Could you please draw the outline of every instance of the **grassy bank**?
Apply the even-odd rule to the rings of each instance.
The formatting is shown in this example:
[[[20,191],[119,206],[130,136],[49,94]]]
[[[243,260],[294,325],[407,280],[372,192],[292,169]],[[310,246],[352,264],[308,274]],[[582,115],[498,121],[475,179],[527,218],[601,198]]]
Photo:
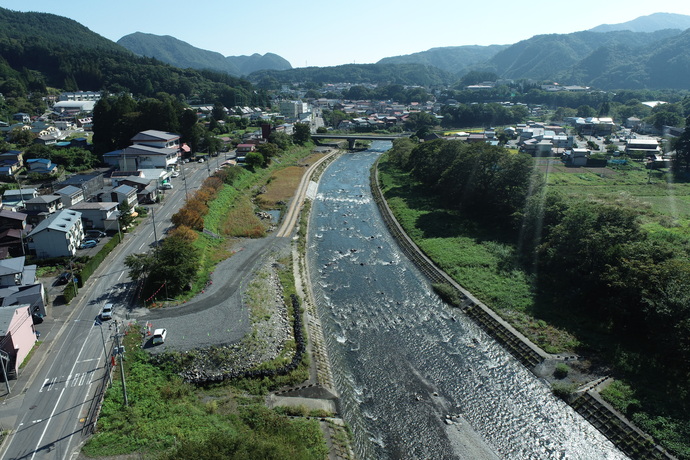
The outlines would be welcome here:
[[[574,363],[584,373],[613,373],[617,382],[601,395],[664,447],[680,458],[690,459],[690,419],[682,409],[688,399],[687,383],[679,382],[672,369],[666,369],[636,344],[620,340],[603,324],[599,324],[575,309],[554,308],[559,302],[547,292],[536,292],[534,275],[525,271],[517,261],[517,237],[470,220],[442,205],[440,201],[406,174],[394,168],[383,159],[379,169],[382,188],[388,202],[396,217],[418,246],[452,277],[543,349],[551,353],[574,352],[588,359]],[[685,244],[690,235],[689,220],[690,184],[672,182],[666,171],[649,171],[635,163],[613,168],[569,168],[552,159],[539,160],[536,166],[546,172],[548,187],[556,189],[574,201],[588,197],[603,202],[631,206],[640,211],[645,231],[671,233],[677,237],[679,244]]]
[[[310,419],[290,418],[264,407],[262,397],[249,396],[231,386],[201,389],[185,383],[172,371],[150,364],[148,353],[141,349],[141,331],[130,330],[123,341],[128,352],[125,367],[129,405],[124,407],[119,372],[114,373],[114,382],[105,399],[99,422],[98,433],[83,447],[83,453],[91,457],[122,455],[136,453],[142,458],[169,459],[253,458],[270,459],[322,459],[328,454],[318,422]]]

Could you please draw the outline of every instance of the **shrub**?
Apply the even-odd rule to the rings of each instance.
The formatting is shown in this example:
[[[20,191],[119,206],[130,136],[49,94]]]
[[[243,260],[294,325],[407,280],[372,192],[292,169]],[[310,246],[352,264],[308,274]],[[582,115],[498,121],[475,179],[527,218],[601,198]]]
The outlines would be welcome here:
[[[570,370],[569,366],[563,363],[558,363],[555,367],[554,374],[553,372],[554,377],[558,379],[562,379],[568,376]]]

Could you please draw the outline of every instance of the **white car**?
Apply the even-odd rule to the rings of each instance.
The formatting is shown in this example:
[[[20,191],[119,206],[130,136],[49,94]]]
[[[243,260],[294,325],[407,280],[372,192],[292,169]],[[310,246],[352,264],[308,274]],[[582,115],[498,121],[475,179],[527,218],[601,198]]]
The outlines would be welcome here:
[[[167,330],[164,328],[160,328],[155,330],[152,339],[152,345],[164,344],[167,334]]]
[[[108,320],[112,319],[113,304],[109,303],[105,304],[100,314],[101,321],[102,320]]]
[[[168,190],[173,189],[173,185],[171,183],[167,182],[163,184],[162,184],[160,188],[164,190]]]
[[[171,177],[175,178],[180,176],[180,173],[177,171],[173,171],[171,175]]]

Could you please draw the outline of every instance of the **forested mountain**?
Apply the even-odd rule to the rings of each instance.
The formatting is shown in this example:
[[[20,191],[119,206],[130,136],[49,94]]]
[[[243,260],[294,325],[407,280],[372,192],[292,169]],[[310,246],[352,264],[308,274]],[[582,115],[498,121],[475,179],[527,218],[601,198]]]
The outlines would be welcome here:
[[[540,35],[519,42],[499,52],[484,65],[482,69],[492,71],[503,78],[522,79],[534,79],[538,80],[553,79],[589,56],[596,51],[605,48],[613,49],[620,48],[643,50],[650,45],[681,33],[681,30],[663,30],[651,33],[640,33],[625,31],[602,33],[584,31],[567,34],[558,34]],[[579,84],[590,84],[590,81],[580,81]]]
[[[622,30],[626,30],[636,32],[652,32],[665,29],[677,29],[684,30],[690,28],[690,16],[672,13],[656,13],[645,16],[642,16],[627,22],[615,24],[603,24],[588,30],[595,32],[606,32]]]
[[[116,43],[141,56],[152,57],[169,64],[182,68],[209,69],[228,73],[235,76],[247,75],[253,72],[266,69],[275,70],[285,70],[293,68],[289,62],[276,54],[270,53],[263,55],[256,53],[250,56],[230,56],[226,57],[219,53],[198,48],[171,36],[163,36],[137,32],[123,37]]]
[[[324,67],[313,67],[299,68],[283,71],[271,71],[267,70],[256,72],[248,76],[249,80],[263,88],[270,87],[270,85],[303,82],[310,82],[319,84],[345,82],[356,84],[369,83],[432,86],[450,84],[457,80],[457,76],[432,66],[428,66],[420,64],[348,64],[340,66]]]
[[[470,66],[487,61],[500,51],[511,45],[492,45],[488,46],[470,45],[468,46],[456,46],[432,48],[426,51],[406,55],[384,58],[378,61],[377,64],[420,64],[434,66],[440,69],[448,72],[457,74],[464,73]]]
[[[136,95],[150,96],[162,92],[188,97],[195,96],[202,100],[218,100],[227,106],[244,105],[263,105],[266,96],[254,91],[250,83],[227,75],[209,71],[181,70],[151,58],[143,58],[91,31],[73,20],[51,14],[39,13],[22,13],[0,8],[0,93],[7,97],[23,97],[29,92],[44,94],[49,86],[69,91],[86,90],[118,92],[130,92]]]

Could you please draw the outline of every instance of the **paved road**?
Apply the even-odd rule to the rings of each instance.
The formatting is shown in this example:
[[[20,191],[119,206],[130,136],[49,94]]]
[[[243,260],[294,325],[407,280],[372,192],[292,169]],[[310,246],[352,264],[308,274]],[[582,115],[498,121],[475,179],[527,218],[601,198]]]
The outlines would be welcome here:
[[[4,387],[0,395],[0,426],[15,429],[0,451],[0,457],[4,459],[66,459],[72,456],[84,439],[84,427],[89,425],[94,404],[106,374],[104,364],[113,344],[116,322],[122,326],[127,312],[124,306],[131,304],[133,291],[123,259],[130,253],[147,251],[171,224],[170,217],[184,203],[185,191],[181,177],[174,180],[175,188],[166,192],[163,204],[151,206],[152,214],[113,251],[69,306],[53,306],[51,317],[40,327],[43,343],[37,350],[28,366],[12,384],[11,394],[7,395]],[[189,193],[197,188],[208,174],[207,169],[188,163],[185,173]],[[115,303],[114,319],[99,326],[95,322],[105,302]]]

